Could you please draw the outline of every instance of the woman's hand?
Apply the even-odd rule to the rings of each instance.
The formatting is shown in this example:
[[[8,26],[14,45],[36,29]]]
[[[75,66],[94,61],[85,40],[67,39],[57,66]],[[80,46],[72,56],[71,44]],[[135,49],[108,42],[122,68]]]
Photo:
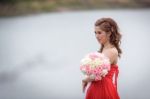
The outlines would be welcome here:
[[[82,86],[83,92],[84,92],[88,83],[89,82],[90,82],[94,81],[95,77],[94,75],[90,75],[92,76],[87,76],[86,78],[82,80]]]
[[[87,85],[89,83],[84,80],[82,80],[82,89],[84,93]]]
[[[105,69],[104,69],[101,74],[102,77],[105,77],[107,75],[108,71]]]

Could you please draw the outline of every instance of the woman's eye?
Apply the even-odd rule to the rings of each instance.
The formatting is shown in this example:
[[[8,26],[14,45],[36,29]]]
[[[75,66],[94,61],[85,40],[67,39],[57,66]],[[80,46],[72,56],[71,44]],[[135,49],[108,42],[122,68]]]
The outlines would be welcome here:
[[[98,34],[101,34],[101,32],[98,32]]]
[[[95,34],[101,34],[101,32],[95,32]]]
[[[95,32],[95,34],[101,34],[101,32]]]

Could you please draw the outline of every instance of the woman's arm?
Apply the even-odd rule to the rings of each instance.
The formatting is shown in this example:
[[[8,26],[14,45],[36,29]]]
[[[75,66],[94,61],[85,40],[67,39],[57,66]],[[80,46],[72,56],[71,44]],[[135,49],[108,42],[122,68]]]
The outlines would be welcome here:
[[[95,78],[91,76],[88,76],[82,80],[82,88],[83,92],[84,92],[88,83],[89,82],[94,81]]]
[[[82,82],[86,82],[86,83],[94,81],[95,77],[93,76],[88,76],[82,80]]]

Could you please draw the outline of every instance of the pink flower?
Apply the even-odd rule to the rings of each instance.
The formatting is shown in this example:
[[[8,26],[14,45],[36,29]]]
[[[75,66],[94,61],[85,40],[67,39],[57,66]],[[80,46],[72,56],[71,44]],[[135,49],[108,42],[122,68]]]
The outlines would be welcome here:
[[[100,74],[101,74],[104,69],[107,71],[110,70],[110,64],[109,60],[104,54],[96,52],[94,52],[87,54],[82,60],[80,65],[80,69],[84,74],[89,75],[95,75],[94,78],[95,76],[95,81],[97,80],[101,80],[101,78],[102,78]]]

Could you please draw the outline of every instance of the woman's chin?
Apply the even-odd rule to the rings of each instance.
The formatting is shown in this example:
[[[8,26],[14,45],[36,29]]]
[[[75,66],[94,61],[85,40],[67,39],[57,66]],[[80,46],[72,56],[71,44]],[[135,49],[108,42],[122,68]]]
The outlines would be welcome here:
[[[102,42],[99,41],[98,43],[101,45],[102,45]]]
[[[100,45],[103,44],[99,39],[98,42]]]

